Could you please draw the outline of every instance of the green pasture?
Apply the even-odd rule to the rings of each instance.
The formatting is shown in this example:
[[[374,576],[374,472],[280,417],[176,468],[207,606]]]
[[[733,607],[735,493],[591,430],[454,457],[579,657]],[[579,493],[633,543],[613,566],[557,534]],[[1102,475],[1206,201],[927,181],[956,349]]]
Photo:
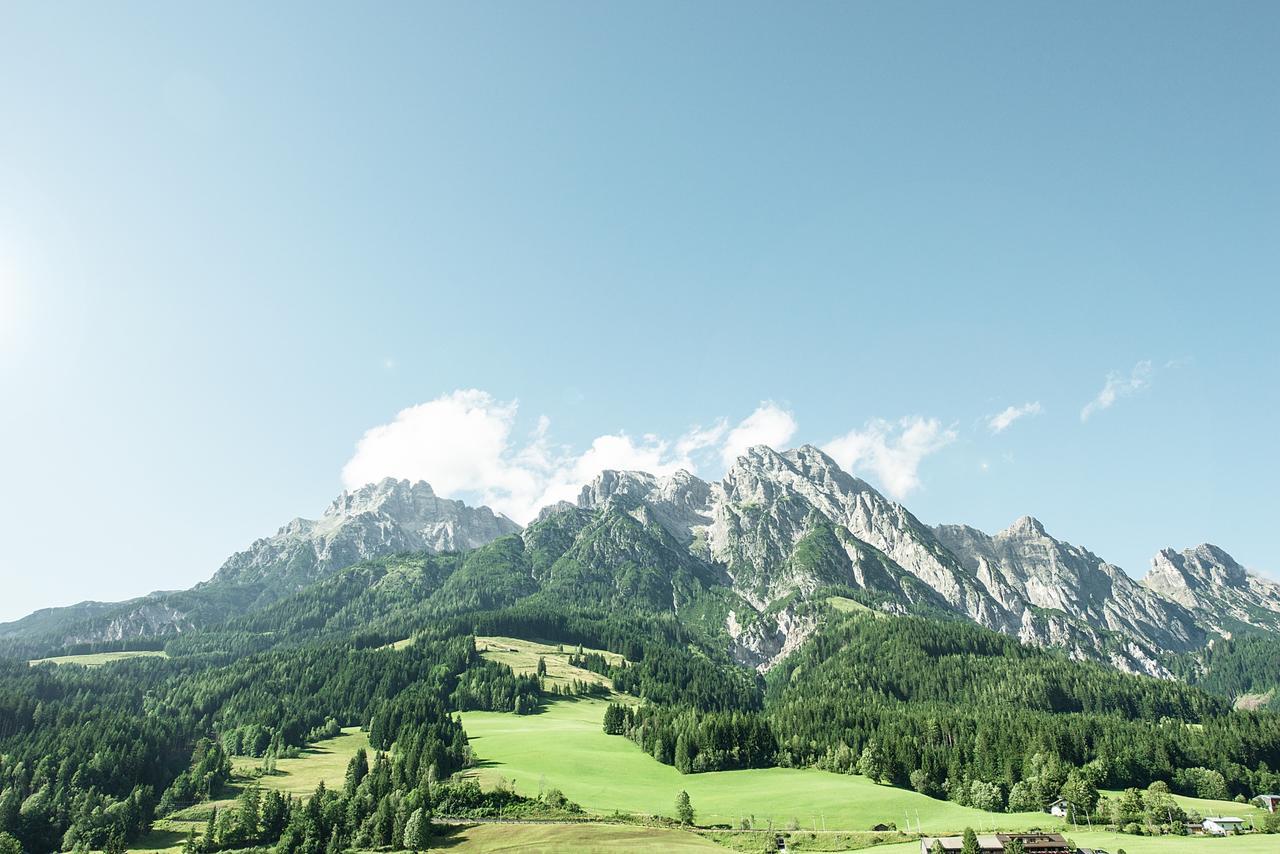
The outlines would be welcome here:
[[[988,813],[896,788],[875,784],[863,777],[837,774],[811,769],[768,768],[684,775],[652,759],[625,737],[604,735],[601,721],[607,702],[581,699],[551,702],[538,714],[523,716],[486,712],[463,712],[464,725],[481,765],[469,772],[490,786],[501,777],[514,782],[519,793],[536,795],[540,787],[557,787],[590,811],[673,815],[676,793],[688,790],[700,825],[721,824],[736,827],[742,817],[754,816],[756,825],[783,828],[794,822],[806,829],[868,830],[878,823],[894,823],[901,829],[922,827],[924,832],[946,832],[970,826],[983,830],[1062,829],[1065,823],[1044,813]]]
[[[344,782],[348,762],[360,747],[369,748],[368,734],[355,727],[344,728],[341,735],[318,742],[307,748],[296,758],[277,759],[276,774],[261,776],[258,781],[264,789],[274,789],[286,794],[304,796],[312,794],[322,780],[329,789],[340,788]],[[233,761],[233,779],[239,784],[252,779],[255,769],[261,768],[261,758],[235,757]]]
[[[518,674],[535,673],[540,656],[546,663],[547,683],[565,685],[574,680],[608,686],[612,684],[607,677],[569,664],[569,656],[577,651],[577,646],[551,644],[500,636],[478,636],[475,641],[477,649],[484,658],[507,665]],[[619,664],[624,660],[621,655],[603,650],[584,648],[583,653],[599,653],[611,664]]]
[[[168,657],[163,650],[138,650],[134,651],[108,652],[76,655],[59,656],[32,660],[28,662],[32,666],[49,663],[60,665],[65,664],[77,664],[89,667],[95,667],[117,661],[140,657]]]

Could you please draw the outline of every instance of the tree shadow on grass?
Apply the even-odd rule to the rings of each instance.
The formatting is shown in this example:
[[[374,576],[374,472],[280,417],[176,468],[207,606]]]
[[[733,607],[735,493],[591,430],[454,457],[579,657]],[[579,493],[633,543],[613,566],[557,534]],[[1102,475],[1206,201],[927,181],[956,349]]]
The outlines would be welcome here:
[[[473,824],[447,825],[434,824],[432,828],[431,846],[433,850],[437,848],[446,849],[456,847],[468,841],[462,834],[467,830],[477,826]]]

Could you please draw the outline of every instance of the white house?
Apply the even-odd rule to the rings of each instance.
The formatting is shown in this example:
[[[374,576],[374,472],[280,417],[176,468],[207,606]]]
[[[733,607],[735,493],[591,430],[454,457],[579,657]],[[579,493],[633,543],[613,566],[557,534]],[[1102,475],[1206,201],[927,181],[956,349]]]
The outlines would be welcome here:
[[[1262,807],[1272,813],[1280,812],[1280,795],[1271,794],[1257,795],[1253,800],[1259,803]]]
[[[1070,806],[1066,800],[1062,799],[1058,799],[1048,805],[1047,809],[1050,814],[1056,817],[1061,817],[1065,818],[1069,816]]]
[[[1230,833],[1244,829],[1245,823],[1243,819],[1235,817],[1205,817],[1203,821],[1203,829],[1206,834],[1224,836]]]

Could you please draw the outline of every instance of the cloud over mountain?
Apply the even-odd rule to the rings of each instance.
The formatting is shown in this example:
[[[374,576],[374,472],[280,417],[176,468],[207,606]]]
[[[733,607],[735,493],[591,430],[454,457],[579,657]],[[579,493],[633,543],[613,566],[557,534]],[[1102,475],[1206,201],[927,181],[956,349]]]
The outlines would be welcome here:
[[[441,496],[460,497],[486,504],[519,522],[529,522],[541,508],[558,500],[574,500],[581,486],[605,470],[639,470],[658,475],[727,467],[751,445],[785,448],[799,430],[794,413],[768,400],[736,424],[722,416],[706,426],[698,425],[673,438],[621,431],[597,436],[581,452],[553,441],[550,420],[542,416],[528,436],[517,436],[518,401],[500,401],[484,390],[465,388],[401,410],[390,422],[367,429],[342,471],[343,486],[353,490],[386,477],[428,481]],[[919,486],[919,462],[953,441],[956,434],[936,420],[915,417],[893,422],[878,419],[831,442],[827,449],[850,471],[865,471],[895,497],[902,497]]]

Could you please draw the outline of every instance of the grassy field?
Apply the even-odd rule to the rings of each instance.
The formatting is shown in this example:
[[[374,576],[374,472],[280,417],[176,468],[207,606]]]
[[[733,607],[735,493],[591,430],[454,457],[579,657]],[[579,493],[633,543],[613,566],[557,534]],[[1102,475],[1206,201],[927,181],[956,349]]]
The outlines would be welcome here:
[[[261,777],[259,781],[264,789],[273,789],[292,795],[311,795],[322,780],[328,788],[341,788],[344,782],[347,764],[358,748],[369,748],[367,733],[353,727],[344,729],[342,735],[322,741],[303,751],[299,757],[278,759],[276,774]],[[261,767],[261,759],[237,756],[233,761],[233,778],[241,779],[250,777],[254,769]]]
[[[536,795],[540,785],[554,786],[591,811],[672,815],[677,792],[688,790],[700,825],[724,824],[736,827],[741,817],[754,815],[759,827],[771,819],[777,828],[796,820],[804,828],[865,830],[878,823],[895,823],[904,830],[909,817],[913,830],[918,821],[925,832],[945,832],[971,826],[982,829],[1061,829],[1064,822],[1040,812],[1018,814],[986,813],[908,791],[874,784],[863,777],[833,774],[817,770],[776,768],[680,775],[673,767],[659,764],[624,737],[604,735],[601,726],[606,702],[597,700],[567,700],[551,703],[543,713],[527,716],[482,712],[463,712],[464,725],[482,765],[471,773],[490,785],[500,777],[515,781],[518,792]]]
[[[838,611],[845,613],[867,613],[879,615],[882,613],[875,611],[860,603],[855,600],[840,596],[830,596],[827,601],[830,605]]]
[[[1160,837],[1142,837],[1122,834],[1082,832],[1065,834],[1078,846],[1104,849],[1112,854],[1122,849],[1128,854],[1276,854],[1280,849],[1280,836],[1259,834],[1225,838],[1164,836]],[[919,854],[919,842],[911,842],[874,848],[874,854]]]
[[[640,854],[666,852],[681,854],[688,852],[725,852],[722,848],[692,833],[673,829],[590,824],[536,825],[481,824],[447,831],[433,841],[433,851],[438,845],[443,850],[460,854],[518,851],[533,854],[569,854],[573,852],[636,852]]]
[[[611,684],[607,677],[569,664],[567,658],[577,650],[576,646],[548,644],[502,636],[477,636],[476,649],[487,659],[509,665],[517,674],[536,673],[538,658],[542,657],[546,663],[548,683],[565,685],[573,680],[606,685]],[[584,647],[584,652],[601,654],[611,664],[620,664],[624,657],[616,653]]]
[[[28,661],[33,666],[48,663],[59,664],[78,664],[83,666],[94,667],[122,660],[139,657],[167,657],[166,652],[159,650],[141,650],[137,651],[110,652],[89,654],[61,656]]]

